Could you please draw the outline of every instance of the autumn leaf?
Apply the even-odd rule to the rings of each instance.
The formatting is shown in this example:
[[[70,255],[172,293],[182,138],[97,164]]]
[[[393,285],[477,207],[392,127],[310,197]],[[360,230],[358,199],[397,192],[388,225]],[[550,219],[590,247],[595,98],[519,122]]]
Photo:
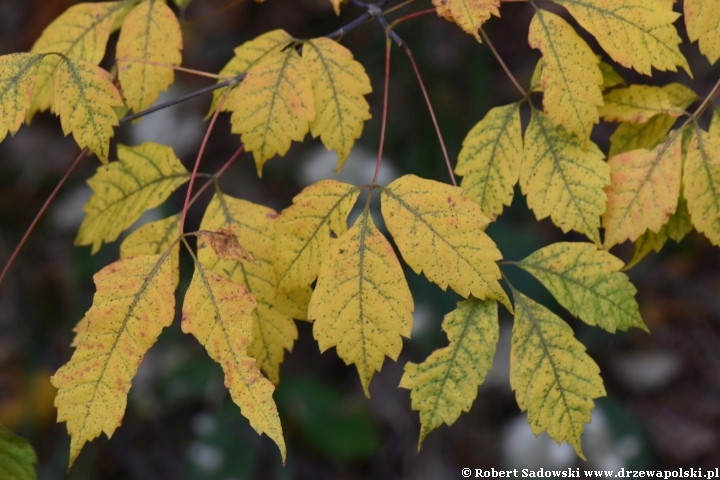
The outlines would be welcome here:
[[[532,48],[540,49],[543,55],[542,64],[541,83],[544,91],[543,104],[546,114],[554,123],[563,125],[570,133],[578,135],[582,141],[583,147],[587,144],[593,125],[599,121],[597,107],[603,104],[602,92],[603,78],[598,66],[599,60],[589,47],[567,22],[557,15],[544,10],[538,10],[530,24],[529,43]]]
[[[667,91],[661,87],[642,85],[632,85],[627,88],[615,89],[604,96],[604,105],[599,108],[600,116],[607,121],[634,123],[641,123],[646,122],[655,115],[662,114],[675,118],[683,114],[684,110],[674,105]]]
[[[628,330],[631,326],[647,330],[640,316],[639,308],[634,296],[637,291],[625,274],[619,272],[625,264],[606,251],[598,250],[596,244],[560,242],[543,248],[515,264],[530,273],[542,283],[562,306],[575,316],[592,326],[597,325],[613,334],[617,330]]]
[[[320,137],[327,150],[334,149],[338,155],[337,172],[342,168],[356,139],[361,136],[365,120],[370,119],[369,106],[364,96],[372,92],[370,80],[361,64],[353,59],[352,53],[346,48],[334,41],[327,38],[317,38],[303,43],[303,60],[311,77],[316,115],[309,128],[314,138]]]
[[[687,200],[687,205],[693,224],[698,231],[704,234],[716,246],[720,245],[720,136],[697,129],[690,142],[683,170],[684,195]]]
[[[112,107],[123,105],[119,92],[113,84],[111,75],[103,69],[85,61],[71,61],[66,59],[56,67],[54,86],[55,92],[53,110],[59,115],[64,135],[71,133],[80,147],[87,147],[104,163],[108,162],[109,143],[113,135],[113,127],[119,124],[116,112]]]
[[[265,163],[277,154],[284,156],[289,149],[292,141],[302,141],[315,117],[315,109],[310,75],[303,61],[294,48],[287,48],[286,50],[270,55],[252,67],[243,81],[228,99],[228,109],[233,112],[231,119],[233,133],[240,134],[246,150],[253,152],[259,177]]]
[[[54,73],[62,58],[68,58],[75,61],[83,60],[97,66],[104,57],[107,42],[117,19],[127,14],[132,3],[127,1],[80,3],[69,8],[52,22],[43,32],[31,49],[31,53],[55,53],[63,55],[46,55],[39,68],[32,102],[26,116],[28,124],[37,111],[47,110],[54,105]]]
[[[233,78],[248,71],[252,67],[263,60],[280,52],[295,39],[283,30],[277,29],[266,33],[235,48],[233,57],[223,68],[219,73],[220,76],[226,78]],[[223,89],[213,91],[213,99],[207,117],[210,117],[215,111],[224,93]],[[222,111],[229,111],[227,101],[222,107]]]
[[[240,407],[242,415],[249,420],[251,426],[260,434],[266,433],[279,447],[283,462],[286,456],[285,444],[276,405],[272,397],[274,387],[270,381],[263,377],[256,365],[256,360],[247,355],[247,349],[252,337],[252,312],[256,306],[255,299],[245,288],[196,263],[196,269],[184,300],[182,312],[182,331],[193,335],[206,349],[210,357],[222,366],[225,377],[225,384],[234,402]]]
[[[461,184],[466,196],[474,200],[480,205],[482,212],[493,220],[502,213],[503,205],[511,205],[515,185],[518,181],[523,148],[519,104],[515,103],[510,105],[491,109],[481,121],[472,128],[466,137],[459,155],[455,173],[463,176]]]
[[[208,248],[207,237],[201,237],[198,246],[198,258],[201,264],[228,279],[246,288],[257,301],[257,308],[251,312],[252,326],[252,340],[248,347],[248,354],[257,360],[257,367],[263,371],[274,384],[279,383],[279,370],[286,350],[291,351],[298,336],[297,328],[293,320],[293,313],[299,313],[306,319],[310,290],[308,286],[304,287],[305,299],[296,301],[301,293],[276,293],[277,283],[273,263],[273,243],[275,236],[277,213],[272,209],[228,196],[218,192],[213,198],[207,208],[200,226],[204,231],[216,231],[231,227],[237,236],[237,242],[253,255],[255,262],[239,261],[238,256],[234,259],[221,259],[214,249]],[[279,308],[278,301],[282,297],[284,309]],[[295,306],[289,315],[285,312]]]
[[[28,441],[16,435],[8,428],[0,424],[0,475],[3,479],[12,480],[35,480],[37,477],[34,465],[37,461],[37,457],[34,450]]]
[[[58,370],[51,380],[53,385],[59,389],[55,402],[58,412],[58,421],[65,421],[71,438],[70,449],[70,466],[74,462],[85,443],[104,433],[110,438],[122,421],[132,380],[144,355],[157,339],[162,329],[172,322],[175,312],[174,283],[169,255],[147,255],[120,260],[106,267],[95,275],[96,291],[91,309],[86,313],[87,321],[86,328],[70,361]]]
[[[447,334],[449,345],[434,352],[421,364],[410,362],[405,364],[403,376],[399,387],[411,389],[412,408],[420,412],[421,427],[418,448],[428,433],[445,423],[450,426],[456,421],[462,412],[469,412],[477,395],[478,388],[483,382],[492,364],[499,335],[497,303],[493,300],[480,301],[472,298],[458,304],[455,310],[445,316],[442,328]]]
[[[624,85],[625,81],[619,73],[609,64],[601,60],[602,56],[596,55],[599,61],[598,66],[601,72],[603,80],[602,89],[605,90],[620,85]],[[543,87],[541,82],[542,66],[542,58],[537,63],[531,78],[531,87],[530,91],[535,92],[543,92]]]
[[[317,277],[323,257],[329,252],[332,244],[347,231],[347,218],[361,190],[357,187],[333,180],[324,180],[306,188],[293,199],[293,205],[283,211],[277,222],[277,233],[274,249],[274,266],[278,281],[278,290],[286,292],[310,285]]]
[[[124,239],[120,246],[120,258],[128,258],[141,255],[154,255],[161,254],[167,251],[180,236],[180,213],[164,219],[146,223],[130,234]],[[176,242],[170,255],[173,274],[174,286],[177,288],[180,278],[179,261],[179,243]]]
[[[308,318],[314,322],[313,333],[322,353],[335,345],[339,357],[348,365],[352,363],[356,365],[365,394],[369,397],[369,384],[375,372],[381,369],[385,355],[396,361],[402,349],[402,336],[409,337],[412,329],[413,300],[401,266],[390,244],[375,226],[369,213],[366,209],[352,227],[329,246],[318,276],[318,280],[309,305]]]
[[[499,10],[500,4],[500,0],[433,0],[433,4],[436,8],[438,15],[458,25],[466,32],[474,36],[481,43],[481,38],[478,32],[481,26],[489,19],[491,15],[500,16]]]
[[[605,247],[609,248],[628,239],[634,241],[648,229],[657,232],[664,225],[675,210],[680,191],[680,181],[682,160],[681,147],[681,135],[679,130],[674,130],[668,140],[651,150],[641,149],[619,154],[609,159],[608,163],[611,170],[611,183],[606,189],[608,201],[606,211],[603,217],[603,226],[605,230]]]
[[[119,79],[122,86],[123,94],[130,108],[137,112],[148,108],[156,101],[160,93],[168,88],[174,82],[174,71],[168,66],[176,66],[181,64],[182,37],[179,22],[170,8],[163,1],[151,0],[138,4],[125,18],[117,44],[116,57]]]
[[[708,132],[714,136],[720,137],[720,109],[714,106],[713,110],[713,114],[710,125],[709,124]]]
[[[437,284],[444,290],[449,286],[456,292],[466,298],[471,295],[482,300],[489,298],[499,300],[510,308],[508,297],[498,282],[501,275],[496,262],[502,257],[494,242],[482,231],[489,222],[477,204],[463,195],[462,189],[434,181],[422,179],[414,175],[405,175],[382,190],[381,201],[382,215],[387,227],[407,264],[417,273],[423,272],[428,279]]]
[[[341,0],[330,0],[330,2],[333,6],[336,15],[340,15],[340,6]]]
[[[564,232],[574,230],[584,234],[599,244],[600,240],[598,229],[600,225],[600,215],[604,212],[606,204],[606,196],[603,190],[610,182],[609,168],[603,160],[603,154],[595,144],[590,141],[585,150],[578,138],[569,134],[562,126],[554,126],[543,113],[533,109],[531,119],[525,134],[524,150],[520,176],[520,184],[522,191],[527,197],[528,206],[534,211],[538,220],[548,217]]]
[[[522,411],[528,411],[528,422],[535,436],[544,431],[559,443],[566,441],[573,446],[580,457],[585,460],[581,447],[581,435],[585,423],[590,422],[595,399],[606,395],[597,364],[585,352],[585,347],[575,339],[572,329],[551,311],[519,292],[512,290],[515,301],[515,321],[512,332],[510,375],[511,388],[516,392],[517,402]]]
[[[104,242],[112,242],[126,229],[139,219],[144,212],[161,204],[168,198],[170,194],[189,179],[190,175],[177,158],[170,147],[150,142],[146,142],[136,147],[118,145],[118,153],[119,161],[111,163],[108,167],[100,167],[88,183],[94,192],[84,208],[86,217],[80,227],[75,245],[92,245],[92,254],[96,253]]]
[[[247,261],[258,264],[259,263],[254,256],[243,247],[238,240],[237,226],[234,223],[224,227],[220,227],[217,231],[209,231],[203,230],[196,232],[197,237],[210,246],[219,259],[228,260],[235,262]],[[271,215],[277,215],[274,211]]]
[[[683,3],[685,20],[688,36],[691,41],[699,41],[699,48],[701,53],[706,56],[712,65],[720,58],[720,38],[718,35],[718,25],[720,25],[720,2],[717,0],[685,0]]]
[[[13,54],[0,56],[0,112],[0,142],[5,138],[8,132],[13,135],[18,131],[24,120],[26,112],[30,105],[38,69],[44,56],[30,53],[17,53]]]
[[[672,24],[680,15],[672,11],[672,2],[666,2],[642,0],[605,0],[601,2],[594,0],[554,0],[567,9],[580,25],[594,36],[600,45],[614,61],[627,68],[632,68],[645,75],[651,75],[651,66],[663,71],[676,71],[678,66],[683,68],[691,75],[687,61],[678,48],[681,40]]]

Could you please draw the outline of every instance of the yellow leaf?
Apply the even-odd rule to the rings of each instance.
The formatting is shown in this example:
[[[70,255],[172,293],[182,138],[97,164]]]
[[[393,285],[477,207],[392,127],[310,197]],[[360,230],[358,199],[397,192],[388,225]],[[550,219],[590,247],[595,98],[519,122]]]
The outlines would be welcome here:
[[[180,213],[164,219],[144,224],[125,238],[120,246],[120,258],[128,258],[141,255],[147,255],[162,254],[166,252],[180,235]],[[179,267],[179,243],[176,243],[171,253],[170,253],[174,284],[176,288],[179,283],[180,272]]]
[[[231,119],[233,133],[239,133],[247,151],[253,152],[259,177],[265,163],[277,154],[284,156],[289,149],[292,141],[302,141],[315,117],[315,110],[310,76],[304,62],[293,47],[268,56],[251,68],[243,81],[228,99],[228,109],[234,112]]]
[[[720,0],[685,0],[683,4],[684,10],[685,20],[688,36],[692,42],[699,40],[699,46],[701,53],[707,57],[712,65],[720,58],[720,36],[718,36],[718,25],[720,25]]]
[[[612,59],[627,68],[633,68],[644,75],[651,75],[651,66],[663,71],[676,71],[678,65],[691,74],[687,61],[678,48],[681,40],[672,24],[680,15],[672,11],[672,1],[634,0],[555,0],[567,9],[580,25],[594,36],[602,48],[609,54]]]
[[[111,163],[108,167],[99,167],[95,175],[87,181],[93,191],[93,195],[84,207],[86,217],[80,227],[75,245],[92,245],[93,254],[98,251],[103,242],[112,242],[126,229],[130,227],[147,210],[158,206],[166,200],[172,192],[189,179],[190,175],[173,153],[172,148],[148,142],[136,147],[118,146],[119,161]]]
[[[420,411],[421,428],[418,448],[428,433],[445,423],[451,426],[463,411],[468,413],[477,395],[478,388],[483,382],[492,364],[499,336],[497,303],[492,300],[482,301],[471,299],[458,303],[457,308],[445,316],[442,328],[447,334],[449,345],[434,352],[421,364],[409,362],[405,364],[404,373],[399,386],[411,390],[412,409]]]
[[[336,15],[340,15],[340,6],[341,0],[330,0],[330,2],[333,6]]]
[[[619,154],[609,159],[608,163],[611,170],[611,183],[606,189],[608,199],[606,212],[603,216],[603,226],[605,230],[605,247],[609,248],[628,239],[634,241],[648,229],[657,232],[668,220],[671,214],[675,212],[679,196],[682,159],[680,131],[676,130],[671,133],[669,139],[652,150],[641,149]]]
[[[37,457],[33,448],[29,442],[23,438],[18,436],[10,429],[0,424],[0,472],[6,480],[36,480],[37,476],[34,464],[37,463]]]
[[[281,313],[297,320],[309,321],[308,316],[308,308],[312,293],[312,289],[308,286],[289,291],[288,293],[277,289],[274,307]]]
[[[600,116],[607,121],[634,123],[641,123],[646,122],[655,115],[662,114],[675,118],[683,114],[683,109],[675,106],[666,90],[660,87],[643,85],[632,85],[627,88],[615,89],[604,96],[604,105],[599,108]]]
[[[70,345],[72,347],[76,347],[80,344],[88,329],[88,320],[87,316],[83,316],[73,329],[73,331],[75,334],[73,339]]]
[[[104,163],[108,162],[109,143],[113,135],[113,127],[119,124],[117,115],[112,106],[123,106],[121,96],[113,84],[111,75],[103,69],[88,62],[64,60],[58,65],[55,72],[54,90],[55,90],[53,110],[59,115],[64,135],[71,133],[80,147],[87,147]]]
[[[291,351],[294,343],[298,336],[297,328],[291,316],[277,308],[276,292],[277,282],[273,266],[273,246],[277,213],[273,210],[244,200],[237,199],[217,192],[207,208],[201,224],[201,230],[216,230],[229,227],[234,228],[237,236],[237,241],[247,249],[257,260],[253,263],[219,258],[215,251],[209,248],[203,237],[198,245],[198,258],[201,263],[215,272],[246,288],[257,300],[257,308],[250,314],[252,319],[252,340],[248,348],[248,354],[257,360],[257,365],[275,385],[279,382],[279,369],[284,357],[284,349]],[[305,286],[306,298],[310,298],[310,288]],[[288,299],[287,293],[283,298]]]
[[[693,224],[698,231],[702,233],[716,246],[720,245],[720,137],[698,129],[692,137],[685,161],[683,176],[684,193],[687,200],[687,205]]]
[[[559,242],[540,249],[516,264],[533,275],[546,287],[559,303],[575,316],[591,326],[597,325],[613,334],[617,329],[628,330],[631,326],[647,330],[640,316],[639,307],[634,297],[637,291],[625,274],[619,273],[624,263],[606,251],[598,250],[594,244]]]
[[[456,292],[467,299],[471,295],[482,300],[489,298],[499,300],[510,308],[508,297],[498,282],[501,275],[496,262],[503,257],[494,243],[483,231],[489,222],[477,204],[463,195],[462,189],[434,181],[422,179],[414,175],[405,175],[382,190],[381,205],[383,218],[405,261],[417,273],[424,272],[427,278],[438,285],[444,290],[449,286]]]
[[[433,0],[433,4],[436,8],[438,15],[452,22],[454,22],[466,32],[474,36],[481,43],[481,38],[478,32],[481,26],[489,19],[491,15],[500,16],[499,10],[500,4],[500,0]]]
[[[293,37],[283,30],[279,29],[268,32],[250,41],[244,43],[234,50],[234,56],[219,73],[220,77],[232,78],[246,72],[252,67],[266,58],[275,54],[281,51],[293,41]],[[219,102],[224,94],[224,89],[220,89],[213,92],[213,98],[210,109],[208,113],[208,117],[212,116],[216,109]],[[222,107],[222,111],[228,111],[228,101]]]
[[[53,385],[59,389],[55,402],[58,412],[58,421],[65,421],[71,438],[70,449],[70,466],[74,462],[85,443],[104,433],[110,438],[122,421],[132,380],[144,355],[155,342],[163,328],[169,326],[175,315],[174,285],[171,264],[168,255],[149,255],[120,260],[106,267],[93,277],[97,288],[91,309],[86,313],[87,321],[86,328],[70,361],[58,370],[51,380]]]
[[[515,103],[510,105],[491,109],[483,119],[471,129],[463,142],[455,172],[463,177],[461,185],[467,196],[479,204],[483,212],[493,220],[502,213],[503,205],[511,205],[515,186],[518,180],[523,148],[520,118],[519,104]]]
[[[282,212],[277,223],[277,235],[274,248],[275,254],[274,266],[278,281],[278,290],[286,292],[310,285],[317,277],[322,259],[327,253],[334,242],[347,231],[347,218],[361,190],[357,187],[333,180],[324,180],[306,188],[293,199],[293,205]]]
[[[125,17],[117,45],[116,57],[119,79],[122,86],[123,94],[130,108],[138,112],[151,106],[157,99],[160,93],[168,88],[174,82],[174,72],[172,68],[156,65],[160,64],[177,66],[181,64],[182,36],[179,23],[173,12],[163,1],[151,0],[139,4]]]
[[[338,356],[348,364],[352,363],[356,365],[365,394],[369,397],[369,384],[375,372],[381,369],[385,355],[396,361],[402,349],[402,336],[409,337],[412,329],[414,303],[400,264],[390,244],[375,225],[366,209],[351,228],[329,247],[319,273],[318,280],[309,305],[308,318],[314,322],[313,333],[322,353],[335,345]]]
[[[720,109],[716,107],[713,110],[713,115],[709,127],[708,132],[716,137],[720,137]]]
[[[182,312],[182,331],[193,335],[206,349],[210,357],[222,366],[225,377],[225,384],[234,402],[240,407],[242,415],[249,420],[251,426],[260,434],[266,433],[278,446],[284,463],[286,455],[285,444],[276,405],[272,397],[274,386],[270,381],[263,377],[256,365],[256,361],[246,353],[252,337],[252,312],[256,306],[256,301],[244,287],[217,274],[196,263],[196,269],[184,300]]]
[[[598,65],[599,60],[589,47],[567,22],[557,15],[544,10],[538,10],[530,23],[529,38],[530,46],[541,50],[543,54],[541,80],[544,92],[543,105],[548,116],[554,123],[563,125],[570,133],[577,134],[585,146],[589,138],[593,125],[599,121],[597,107],[603,104],[602,93],[603,77]]]
[[[26,112],[30,105],[37,74],[43,56],[31,53],[18,53],[0,56],[0,112],[0,142],[5,138],[8,132],[14,135],[19,129],[25,117]]]
[[[59,53],[72,60],[82,60],[98,65],[104,57],[107,42],[117,19],[126,15],[132,5],[125,0],[116,2],[80,3],[69,8],[46,28],[33,46],[31,52],[36,53]],[[61,60],[60,55],[48,55],[44,57],[38,72],[32,103],[26,117],[29,122],[37,111],[47,110],[54,105],[53,78],[55,70]]]
[[[314,138],[320,137],[327,150],[334,149],[338,155],[337,172],[342,168],[351,150],[355,140],[361,136],[365,120],[370,119],[369,106],[364,96],[372,92],[371,83],[362,65],[353,59],[352,53],[346,48],[334,41],[327,38],[317,38],[303,43],[303,58],[312,81],[315,109],[317,114],[309,127]]]
[[[601,60],[601,56],[596,55],[599,61],[598,66],[601,72],[603,79],[602,89],[605,90],[620,85],[624,85],[625,81],[614,68],[614,67]],[[542,92],[543,88],[541,83],[542,63],[542,59],[537,62],[531,78],[531,92]]]
[[[581,448],[581,435],[585,423],[590,422],[595,399],[606,395],[597,364],[585,353],[585,347],[575,339],[572,329],[551,311],[519,292],[513,290],[516,312],[512,335],[510,373],[511,388],[516,392],[517,402],[522,411],[528,411],[528,422],[535,436],[544,431],[559,443],[564,440],[574,447],[579,456],[585,461]]]
[[[527,198],[528,205],[535,213],[538,220],[551,216],[551,221],[565,232],[572,230],[585,234],[595,242],[600,243],[598,228],[600,224],[600,215],[605,211],[606,197],[603,188],[610,183],[610,169],[603,160],[603,154],[594,143],[590,142],[584,150],[579,139],[571,135],[561,126],[554,126],[543,113],[533,109],[530,123],[525,133],[524,152],[520,175],[520,185]]]

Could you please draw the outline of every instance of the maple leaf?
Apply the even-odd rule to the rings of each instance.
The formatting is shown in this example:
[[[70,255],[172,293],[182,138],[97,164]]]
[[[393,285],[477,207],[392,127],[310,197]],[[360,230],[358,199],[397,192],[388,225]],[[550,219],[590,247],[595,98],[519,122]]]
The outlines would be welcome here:
[[[179,262],[179,242],[172,246],[175,241],[180,235],[180,214],[177,214],[161,220],[146,223],[130,234],[124,239],[120,246],[120,258],[128,258],[141,255],[149,255],[162,254],[172,247],[172,252],[170,253],[174,284],[177,289],[180,277]]]
[[[174,283],[169,255],[146,255],[120,260],[106,267],[93,277],[97,288],[91,309],[86,313],[87,322],[71,360],[57,371],[50,381],[58,390],[55,402],[58,412],[58,421],[65,421],[71,438],[70,449],[70,466],[74,462],[85,443],[104,433],[110,438],[122,421],[132,380],[145,353],[154,344],[163,328],[171,325],[175,312]]]
[[[658,232],[675,210],[679,196],[682,158],[681,147],[681,133],[677,130],[671,133],[668,140],[651,150],[639,149],[617,155],[609,159],[608,164],[611,170],[611,183],[606,189],[608,199],[606,212],[603,216],[603,226],[605,230],[605,247],[609,248],[628,239],[634,241],[648,229]]]
[[[249,420],[251,426],[260,434],[265,433],[277,444],[284,463],[286,455],[286,449],[277,408],[272,397],[274,386],[270,381],[263,377],[254,358],[247,355],[247,349],[252,337],[252,312],[256,306],[255,299],[244,287],[221,276],[196,262],[196,269],[184,300],[182,311],[182,332],[193,335],[206,349],[210,357],[222,367],[225,377],[225,384],[234,402],[240,407],[242,415]]]
[[[114,241],[121,233],[139,219],[144,212],[161,204],[168,198],[170,194],[189,179],[190,175],[177,158],[170,147],[150,142],[146,142],[136,147],[118,146],[119,161],[111,163],[108,167],[99,167],[95,175],[87,181],[94,193],[84,207],[86,217],[80,227],[75,245],[92,245],[92,254],[96,253],[104,242]]]
[[[381,370],[385,355],[396,361],[402,349],[401,336],[409,337],[412,329],[413,300],[400,264],[389,242],[377,229],[366,209],[350,229],[328,248],[319,273],[317,283],[309,304],[308,317],[314,322],[313,333],[322,353],[335,345],[339,357],[347,364],[354,363],[357,368],[364,392],[369,398],[369,384],[375,371]]]
[[[497,281],[501,275],[496,263],[502,256],[494,243],[483,231],[489,222],[477,204],[463,195],[462,189],[434,181],[422,179],[414,175],[405,175],[384,188],[381,195],[381,206],[383,218],[405,261],[417,273],[423,272],[429,280],[437,284],[444,290],[449,286],[456,292],[466,298],[471,295],[482,300],[489,298],[499,300],[511,309],[507,295]]]
[[[717,0],[685,0],[683,3],[685,20],[688,36],[692,42],[699,41],[699,48],[702,54],[706,56],[712,65],[720,58],[720,38],[717,33],[718,26],[720,23],[720,2]]]
[[[274,266],[278,281],[278,289],[286,292],[310,285],[317,277],[322,260],[334,242],[347,231],[347,218],[361,191],[358,187],[333,180],[324,180],[306,188],[293,199],[293,205],[282,212],[277,222],[277,233],[274,249]]]
[[[503,205],[511,205],[515,185],[518,181],[523,148],[519,104],[515,103],[507,106],[492,108],[481,121],[472,128],[465,138],[459,155],[455,173],[463,176],[461,186],[467,196],[479,204],[483,213],[494,220],[502,213]]]
[[[687,200],[687,207],[691,217],[692,223],[698,231],[704,234],[716,246],[720,245],[720,136],[697,129],[689,144],[683,170],[683,177],[684,193]]]
[[[37,476],[35,470],[34,465],[37,461],[37,457],[32,447],[28,441],[16,435],[8,428],[0,424],[0,474],[4,479],[13,480],[36,480]]]
[[[600,215],[604,212],[606,204],[606,196],[603,190],[610,182],[610,169],[603,159],[603,154],[595,144],[590,141],[585,150],[578,138],[569,134],[562,126],[555,126],[543,113],[533,109],[530,122],[525,133],[524,151],[520,174],[520,184],[522,191],[527,197],[528,206],[534,211],[538,220],[548,217],[565,232],[572,230],[585,234],[595,242],[600,243],[598,228],[600,224]]]
[[[463,412],[469,412],[477,395],[478,388],[483,382],[492,364],[499,336],[497,303],[493,300],[480,301],[472,298],[457,304],[457,308],[444,317],[442,328],[447,334],[449,345],[434,352],[421,364],[411,362],[405,363],[404,372],[399,387],[411,389],[412,408],[420,412],[421,427],[418,448],[427,434],[444,423],[451,426]]]
[[[351,150],[355,140],[360,137],[363,129],[364,121],[370,119],[369,106],[364,96],[372,92],[370,80],[361,64],[353,59],[352,53],[346,48],[334,41],[327,38],[317,38],[304,43],[302,56],[312,80],[316,116],[310,124],[310,130],[314,138],[320,137],[327,150],[334,149],[338,155],[337,172],[342,168]]]
[[[642,85],[631,85],[627,88],[615,89],[604,96],[604,105],[599,108],[599,114],[607,121],[634,123],[641,123],[646,122],[655,115],[662,114],[675,118],[683,114],[684,110],[673,103],[667,90],[661,87]]]
[[[156,101],[160,93],[168,88],[174,82],[174,71],[168,66],[176,66],[181,64],[182,36],[179,23],[173,12],[164,2],[153,0],[141,3],[125,17],[117,44],[116,57],[118,68],[118,77],[122,86],[123,94],[130,108],[137,112],[148,108]],[[169,65],[163,67],[157,64]]]
[[[46,28],[30,50],[34,53],[57,53],[65,56],[53,55],[45,56],[39,68],[32,102],[26,116],[28,124],[37,111],[47,110],[54,105],[54,93],[53,81],[55,70],[63,57],[75,60],[84,60],[97,66],[104,56],[107,42],[111,33],[115,27],[116,21],[126,15],[132,5],[127,1],[116,2],[82,3],[70,7]]]
[[[228,109],[233,112],[231,119],[233,133],[239,133],[247,151],[253,152],[259,177],[265,163],[277,154],[283,156],[289,149],[292,141],[302,141],[315,117],[315,111],[312,87],[309,74],[305,64],[294,48],[288,48],[283,51],[269,55],[251,68],[243,81],[228,99]]]
[[[581,447],[581,435],[585,423],[589,422],[594,404],[593,399],[606,395],[597,364],[585,353],[585,347],[575,339],[571,328],[554,313],[521,293],[513,290],[515,302],[515,320],[512,332],[510,368],[510,384],[516,395],[517,402],[522,411],[528,411],[528,422],[535,436],[544,431],[559,443],[564,440],[574,447],[578,455],[585,460]]]
[[[38,69],[44,55],[29,53],[16,53],[8,55],[0,56],[0,112],[0,143],[9,132],[13,135],[19,130],[31,101]]]
[[[596,244],[560,242],[540,249],[516,264],[533,275],[549,290],[558,302],[575,316],[592,326],[597,325],[613,334],[617,329],[627,330],[631,327],[637,327],[648,331],[640,316],[639,308],[634,296],[637,292],[625,274],[619,273],[624,263],[606,251],[598,250]]]
[[[474,36],[481,43],[481,38],[478,32],[481,26],[489,19],[491,15],[500,16],[499,12],[500,0],[433,0],[433,4],[436,8],[438,15],[458,25],[466,32]]]
[[[206,237],[201,237],[198,246],[198,258],[200,263],[226,278],[245,287],[253,296],[257,302],[257,308],[251,313],[252,323],[252,340],[248,348],[248,354],[257,360],[257,365],[268,377],[275,384],[279,383],[279,369],[284,357],[284,350],[291,351],[298,334],[292,313],[301,313],[305,318],[311,289],[307,286],[303,288],[305,300],[297,300],[303,293],[292,293],[276,292],[277,284],[273,263],[273,243],[275,236],[277,214],[274,210],[244,200],[233,198],[218,192],[213,198],[207,208],[200,226],[204,230],[218,230],[224,228],[233,228],[239,243],[253,255],[255,262],[241,262],[236,259],[221,259],[215,251],[207,248]],[[280,297],[295,308],[289,316],[286,312],[289,307],[279,308],[277,304]]]
[[[555,0],[555,2],[565,7],[584,29],[591,33],[612,59],[624,67],[633,68],[641,74],[651,75],[651,66],[663,71],[676,71],[678,66],[682,67],[691,75],[687,61],[678,48],[681,40],[672,24],[680,15],[672,11],[672,2],[666,2],[642,0],[605,0],[601,2],[594,0]]]
[[[583,142],[583,147],[587,144],[593,125],[599,121],[597,107],[603,104],[601,87],[603,83],[602,74],[598,66],[599,60],[590,48],[568,23],[559,16],[544,10],[538,10],[530,23],[529,38],[529,46],[542,50],[542,72],[540,77],[544,92],[543,103],[546,114],[554,123],[563,125],[570,133],[577,134]]]

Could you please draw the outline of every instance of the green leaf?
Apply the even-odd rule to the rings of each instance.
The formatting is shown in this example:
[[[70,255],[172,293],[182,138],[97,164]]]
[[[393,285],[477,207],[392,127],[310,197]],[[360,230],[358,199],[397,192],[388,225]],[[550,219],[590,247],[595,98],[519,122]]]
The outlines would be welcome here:
[[[11,430],[0,424],[0,477],[4,480],[34,480],[37,478],[34,465],[37,461],[37,457],[32,447],[28,441],[14,434]]]

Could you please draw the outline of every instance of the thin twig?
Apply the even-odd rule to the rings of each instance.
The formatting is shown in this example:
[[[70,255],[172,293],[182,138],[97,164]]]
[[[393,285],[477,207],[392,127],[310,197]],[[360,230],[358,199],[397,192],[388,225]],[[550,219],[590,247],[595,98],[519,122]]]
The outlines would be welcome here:
[[[201,187],[195,194],[189,202],[188,205],[188,209],[193,205],[204,191],[212,184],[216,183],[218,179],[234,162],[244,151],[244,145],[241,145],[238,149],[215,174],[211,175],[210,179],[204,184]]]
[[[391,45],[390,38],[387,38],[386,43],[386,50],[385,73],[384,84],[383,107],[380,138],[377,161],[372,183],[373,187],[377,184],[383,153],[387,119],[389,92],[389,83],[391,51]],[[368,203],[370,197],[368,195]]]
[[[505,72],[508,76],[513,84],[520,93],[527,99],[529,99],[529,95],[521,86],[505,63],[502,58],[497,51],[487,35],[481,27],[480,29],[480,33],[483,38],[493,54],[496,58]]]

